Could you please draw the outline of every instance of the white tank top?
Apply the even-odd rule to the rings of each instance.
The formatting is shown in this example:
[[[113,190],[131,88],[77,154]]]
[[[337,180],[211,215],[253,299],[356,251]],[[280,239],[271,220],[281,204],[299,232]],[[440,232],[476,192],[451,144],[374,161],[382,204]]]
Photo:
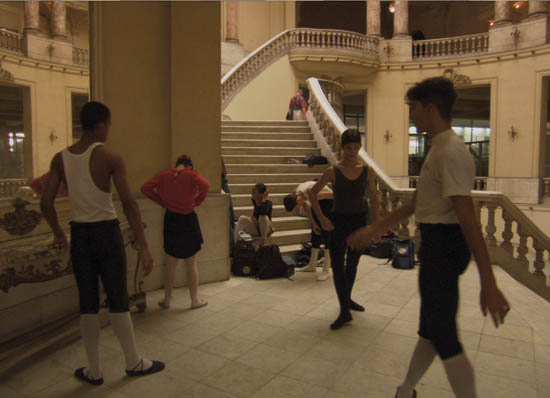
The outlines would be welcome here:
[[[90,158],[95,148],[104,144],[99,142],[92,144],[83,154],[73,154],[67,148],[62,151],[62,155],[69,196],[69,200],[71,209],[71,220],[78,222],[94,222],[117,219],[117,214],[112,199],[112,192],[108,193],[102,191],[97,187],[92,178],[90,171]]]

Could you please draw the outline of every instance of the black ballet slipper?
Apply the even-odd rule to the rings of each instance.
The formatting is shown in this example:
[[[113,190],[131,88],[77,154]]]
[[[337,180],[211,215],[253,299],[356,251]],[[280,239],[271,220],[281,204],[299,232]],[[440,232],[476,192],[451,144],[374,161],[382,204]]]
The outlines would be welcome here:
[[[330,325],[330,329],[332,330],[336,330],[340,328],[346,324],[352,321],[353,319],[350,313],[348,312],[347,314],[341,313],[337,319]]]
[[[361,305],[357,303],[352,300],[350,302],[350,306],[349,308],[354,311],[363,312],[365,311],[365,308]]]
[[[412,398],[417,398],[417,393],[415,389],[413,390],[413,394]],[[399,388],[398,386],[395,396],[395,398],[398,398]]]
[[[126,374],[129,376],[143,376],[153,374],[161,371],[165,368],[165,364],[162,362],[153,360],[152,362],[152,366],[147,369],[143,370],[135,370],[141,367],[143,367],[143,359],[141,359],[134,369],[130,370],[126,370]]]
[[[89,378],[84,372],[84,367],[75,370],[74,375],[75,377],[88,383],[97,386],[101,385],[105,382],[103,378],[95,379]]]

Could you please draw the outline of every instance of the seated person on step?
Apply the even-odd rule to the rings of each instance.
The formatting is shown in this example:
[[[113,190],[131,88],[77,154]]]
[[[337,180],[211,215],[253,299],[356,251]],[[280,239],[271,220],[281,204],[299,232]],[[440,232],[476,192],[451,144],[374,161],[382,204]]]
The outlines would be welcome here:
[[[260,238],[259,242],[259,246],[264,246],[273,232],[272,221],[272,202],[267,199],[269,192],[269,190],[264,183],[257,183],[252,190],[252,201],[254,208],[253,213],[251,217],[243,215],[240,216],[236,225],[234,235],[236,244],[242,231],[249,234],[253,237]]]
[[[329,272],[330,266],[329,244],[330,232],[323,230],[317,216],[313,210],[309,198],[309,190],[317,181],[307,181],[297,186],[293,193],[286,195],[283,202],[286,210],[296,216],[308,217],[312,225],[311,236],[312,251],[309,264],[305,267],[297,270],[301,272],[316,272],[316,266],[321,243],[325,245],[325,258],[322,272],[317,276],[317,280],[322,281],[327,280],[330,276]],[[329,218],[333,203],[333,193],[330,188],[324,187],[318,195],[320,206],[324,214]]]

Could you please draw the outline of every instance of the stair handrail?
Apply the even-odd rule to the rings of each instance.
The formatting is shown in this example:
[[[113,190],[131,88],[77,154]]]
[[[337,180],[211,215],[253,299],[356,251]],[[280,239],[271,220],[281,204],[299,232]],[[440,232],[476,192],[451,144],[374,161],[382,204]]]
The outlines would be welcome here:
[[[286,30],[280,33],[257,48],[229,70],[221,79],[221,102],[222,112],[228,105],[231,99],[256,76],[269,65],[288,53],[292,49],[298,48],[337,49],[355,51],[362,56],[378,59],[378,39],[354,32],[334,29],[322,29],[297,28]]]
[[[544,272],[546,265],[544,258],[545,251],[550,255],[550,238],[505,195],[499,192],[471,190],[478,220],[485,232],[485,238],[493,264],[498,264],[517,280],[548,301],[550,301],[549,279]],[[330,104],[317,78],[309,78],[307,82],[310,92],[308,118],[313,128],[318,129],[325,142],[320,145],[333,151],[325,154],[333,165],[341,158],[340,136],[347,128]],[[362,148],[358,156],[374,171],[381,198],[382,212],[386,213],[413,196],[414,189],[398,187],[392,180]],[[404,220],[397,228],[399,234],[409,236],[409,220]],[[500,230],[502,239],[498,241],[495,235],[500,226],[496,221],[497,211],[500,212],[503,226]],[[529,251],[527,240],[531,239],[534,253]],[[516,223],[516,236],[511,228]],[[531,264],[533,272],[529,270]],[[511,242],[515,238],[516,242]]]

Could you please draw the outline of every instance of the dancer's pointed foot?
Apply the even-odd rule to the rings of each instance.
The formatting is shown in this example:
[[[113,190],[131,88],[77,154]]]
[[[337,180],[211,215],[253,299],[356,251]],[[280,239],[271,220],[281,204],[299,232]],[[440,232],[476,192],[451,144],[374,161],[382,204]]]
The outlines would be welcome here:
[[[311,263],[306,266],[302,268],[298,268],[297,271],[298,272],[316,272],[316,263],[312,264]]]
[[[102,385],[104,383],[104,379],[102,377],[100,378],[92,378],[88,376],[88,369],[84,367],[75,370],[74,375],[76,377],[90,384],[98,386],[98,385]]]
[[[148,360],[142,358],[134,368],[130,370],[126,369],[126,374],[129,376],[143,376],[159,372],[165,368],[165,364],[162,362],[153,360],[153,361]]]
[[[400,387],[398,387],[395,395],[395,398],[399,398],[399,395]],[[416,390],[413,390],[413,392],[411,398],[417,398],[417,394]]]
[[[346,324],[352,321],[353,319],[350,313],[348,312],[346,313],[341,313],[337,319],[330,325],[330,329],[332,330],[336,330],[340,328]]]
[[[330,273],[327,271],[323,270],[318,276],[317,274],[317,281],[325,281],[330,278]]]
[[[191,310],[192,309],[197,309],[205,306],[209,303],[207,301],[199,297],[199,298],[192,300]]]
[[[350,302],[350,309],[356,311],[360,312],[364,312],[365,310],[365,308],[352,300]]]

